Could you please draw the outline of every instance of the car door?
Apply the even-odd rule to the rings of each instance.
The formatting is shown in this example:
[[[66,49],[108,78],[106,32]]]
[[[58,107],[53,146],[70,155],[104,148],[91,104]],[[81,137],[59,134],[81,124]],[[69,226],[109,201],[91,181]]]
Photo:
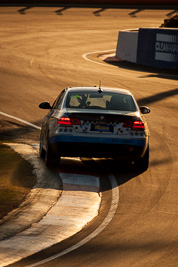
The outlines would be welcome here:
[[[46,123],[46,140],[49,137],[51,137],[56,128],[56,122],[59,116],[59,115],[61,104],[65,94],[65,90],[63,90],[60,94],[55,101],[52,106],[52,108],[48,115],[47,114]]]
[[[56,99],[53,104],[52,107],[47,115],[43,118],[42,127],[42,133],[43,145],[46,150],[46,146],[49,136],[51,136],[51,132],[53,129],[53,124],[55,119],[56,121],[56,115],[54,114],[58,107],[60,102],[61,102],[64,96],[65,90],[63,90]]]

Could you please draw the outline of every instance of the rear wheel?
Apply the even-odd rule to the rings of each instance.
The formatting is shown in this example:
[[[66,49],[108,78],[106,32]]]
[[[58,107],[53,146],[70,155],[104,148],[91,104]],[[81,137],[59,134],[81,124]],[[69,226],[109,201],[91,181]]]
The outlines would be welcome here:
[[[144,158],[140,158],[135,161],[136,168],[142,170],[142,171],[146,171],[148,169],[149,163],[149,147],[148,147],[143,157]]]
[[[45,163],[47,167],[55,167],[59,164],[60,158],[58,155],[53,153],[51,149],[51,147],[49,141],[49,139],[46,146],[45,161]]]
[[[45,151],[43,147],[43,143],[42,134],[40,136],[40,142],[39,153],[41,158],[45,158]]]

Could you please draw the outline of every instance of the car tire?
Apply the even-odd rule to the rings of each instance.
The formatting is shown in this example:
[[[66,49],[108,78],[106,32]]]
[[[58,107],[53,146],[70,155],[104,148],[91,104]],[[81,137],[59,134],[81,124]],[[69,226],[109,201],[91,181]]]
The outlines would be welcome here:
[[[45,159],[45,162],[46,166],[50,168],[52,167],[52,168],[57,166],[59,163],[60,159],[58,155],[53,153],[51,149],[51,147],[48,139],[46,147]]]
[[[40,142],[39,153],[41,158],[45,158],[45,155],[46,153],[43,147],[42,133],[40,136]]]
[[[149,147],[148,147],[143,157],[136,160],[135,162],[136,168],[142,171],[146,171],[148,169],[149,165]]]

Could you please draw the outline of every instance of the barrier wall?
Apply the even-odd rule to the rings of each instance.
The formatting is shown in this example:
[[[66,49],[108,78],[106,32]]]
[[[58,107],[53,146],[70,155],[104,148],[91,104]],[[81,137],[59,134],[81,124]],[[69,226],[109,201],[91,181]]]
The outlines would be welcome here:
[[[116,56],[121,59],[143,65],[154,67],[170,69],[178,69],[178,29],[170,29],[148,28],[140,28],[137,33],[138,43],[137,41],[137,46],[135,49],[136,39],[136,34],[133,39],[133,31],[125,31],[119,32],[119,35],[116,52]]]
[[[136,31],[132,30],[134,31],[120,31],[119,33],[116,52],[116,57],[123,59],[130,62],[136,63],[137,61],[137,55],[138,37],[138,30]]]
[[[178,30],[168,29],[139,29],[138,41],[137,56],[137,63],[140,64],[162,68],[174,69],[178,69]]]
[[[16,5],[20,4],[27,5],[36,5],[40,4],[41,5],[46,4],[50,5],[54,4],[59,5],[65,4],[74,5],[118,5],[160,5],[158,6],[167,5],[178,5],[178,0],[0,0],[0,4],[4,4],[8,5],[9,4]]]

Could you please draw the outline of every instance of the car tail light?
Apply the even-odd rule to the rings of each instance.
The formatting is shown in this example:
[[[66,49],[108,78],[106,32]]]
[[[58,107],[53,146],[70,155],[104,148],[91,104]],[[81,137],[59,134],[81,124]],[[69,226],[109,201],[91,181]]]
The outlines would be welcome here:
[[[58,119],[57,123],[58,125],[71,126],[71,121],[69,117],[60,117],[62,118]]]
[[[144,123],[141,121],[126,121],[125,123],[124,121],[123,127],[128,128],[130,128],[134,130],[144,130],[145,126],[144,128]]]
[[[133,129],[137,129],[142,130],[146,127],[144,127],[144,123],[141,121],[134,121],[132,128]]]
[[[81,125],[81,123],[79,119],[66,117],[60,117],[62,118],[58,119],[57,124],[59,125],[68,126],[77,125]]]

